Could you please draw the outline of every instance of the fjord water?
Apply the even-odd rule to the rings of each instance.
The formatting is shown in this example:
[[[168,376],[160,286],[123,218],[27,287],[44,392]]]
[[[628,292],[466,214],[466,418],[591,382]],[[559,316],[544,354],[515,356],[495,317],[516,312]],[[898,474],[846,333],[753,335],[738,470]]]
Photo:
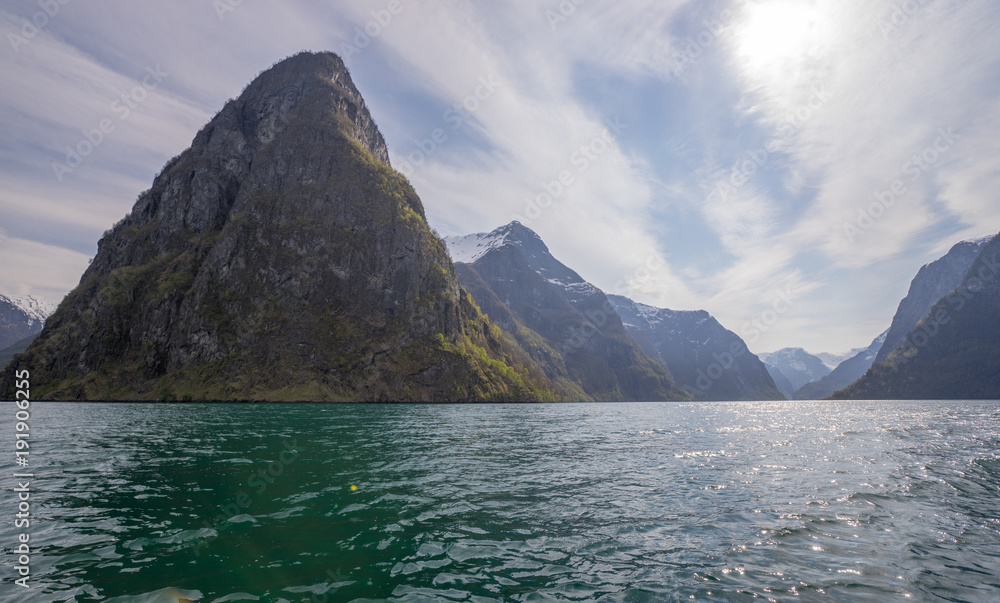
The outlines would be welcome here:
[[[10,470],[2,475],[2,601],[146,601],[169,592],[204,601],[440,601],[535,600],[661,601],[699,599],[880,601],[890,599],[974,601],[1000,600],[1000,404],[976,402],[731,403],[425,406],[377,405],[33,404],[31,421],[32,589],[12,586],[15,498]],[[3,403],[1,429],[13,455],[13,404]]]

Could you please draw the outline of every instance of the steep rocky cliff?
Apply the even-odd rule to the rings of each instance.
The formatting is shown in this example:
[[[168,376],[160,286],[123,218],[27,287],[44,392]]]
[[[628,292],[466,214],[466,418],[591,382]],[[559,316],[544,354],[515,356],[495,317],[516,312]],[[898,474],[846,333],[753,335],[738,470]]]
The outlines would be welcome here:
[[[957,288],[949,292],[932,305],[921,320],[906,334],[901,343],[886,359],[873,365],[863,377],[846,388],[834,394],[833,398],[862,399],[1000,399],[1000,312],[1000,235],[983,244]]]
[[[17,364],[30,369],[36,398],[67,399],[450,400],[532,400],[560,398],[562,394],[502,337],[498,328],[485,319],[459,283],[443,243],[428,229],[421,201],[404,177],[391,169],[385,143],[340,57],[329,53],[303,53],[284,60],[260,75],[198,133],[189,149],[167,163],[129,215],[104,236],[92,264]],[[0,394],[10,390],[12,373],[6,372]]]
[[[890,354],[903,345],[906,337],[927,314],[932,306],[961,284],[968,270],[990,238],[973,241],[963,241],[953,246],[946,255],[935,261],[923,266],[911,282],[907,295],[899,304],[884,342],[875,359],[876,363],[886,360]]]

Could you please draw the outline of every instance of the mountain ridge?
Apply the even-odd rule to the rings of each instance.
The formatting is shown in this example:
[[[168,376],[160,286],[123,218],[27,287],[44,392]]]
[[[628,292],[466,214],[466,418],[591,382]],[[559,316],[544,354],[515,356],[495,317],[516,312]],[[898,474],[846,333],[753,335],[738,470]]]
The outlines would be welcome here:
[[[779,400],[785,398],[776,386],[763,363],[748,349],[745,342],[733,332],[725,328],[706,311],[676,311],[642,304],[623,296],[609,295],[609,299],[629,332],[648,355],[665,366],[685,391],[700,400]]]

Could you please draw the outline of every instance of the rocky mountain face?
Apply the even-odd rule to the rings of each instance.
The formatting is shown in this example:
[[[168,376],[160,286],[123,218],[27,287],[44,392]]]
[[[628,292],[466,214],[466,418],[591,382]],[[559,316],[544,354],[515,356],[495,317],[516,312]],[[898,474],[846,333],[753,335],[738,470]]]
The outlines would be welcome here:
[[[456,265],[461,282],[488,316],[540,365],[548,378],[580,400],[666,400],[689,399],[688,395],[677,387],[666,369],[648,356],[626,331],[620,318],[604,293],[553,257],[538,235],[518,222],[513,222],[492,232],[445,239]]]
[[[53,309],[43,302],[30,296],[12,296],[0,295],[0,350],[6,348],[33,336],[40,332],[48,316],[52,313]]]
[[[761,360],[749,351],[745,343],[738,335],[726,329],[705,311],[674,311],[641,304],[623,296],[609,295],[608,299],[621,318],[627,330],[649,356],[664,365],[682,388],[698,400],[779,400],[784,399]]]
[[[793,393],[804,385],[817,380],[829,374],[830,370],[820,358],[807,352],[801,348],[785,348],[775,352],[759,355],[760,359],[767,365],[771,371],[777,371],[789,381],[793,389]]]
[[[952,247],[945,256],[922,267],[912,281],[907,295],[900,303],[893,319],[885,342],[876,358],[875,362],[882,362],[888,358],[890,354],[904,344],[905,338],[927,315],[931,307],[961,284],[969,269],[991,237],[979,240],[961,242]]]
[[[864,349],[838,365],[827,375],[816,381],[807,384],[798,389],[794,395],[795,399],[804,400],[817,400],[829,398],[835,392],[851,384],[865,374],[874,363],[877,355],[883,346],[888,330],[874,339],[868,348]]]
[[[835,398],[858,399],[1000,399],[1000,312],[1000,235],[982,244],[978,254],[955,289],[944,294],[903,338],[899,346],[882,361],[877,361],[861,379],[835,394]]]
[[[391,169],[385,143],[340,57],[329,53],[303,53],[282,61],[256,78],[237,99],[229,102],[196,136],[190,148],[167,163],[127,217],[106,234],[90,267],[18,362],[31,368],[35,397],[53,399],[222,399],[371,401],[388,400],[437,401],[555,399],[565,397],[485,319],[460,285],[444,245],[428,228],[420,199],[403,176]],[[12,373],[3,374],[3,391],[11,391]]]

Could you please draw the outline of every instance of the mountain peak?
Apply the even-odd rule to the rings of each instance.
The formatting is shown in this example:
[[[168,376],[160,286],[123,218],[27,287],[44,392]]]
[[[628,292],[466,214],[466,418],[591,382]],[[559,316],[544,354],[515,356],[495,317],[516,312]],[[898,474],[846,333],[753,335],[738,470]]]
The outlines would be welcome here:
[[[454,262],[473,263],[491,251],[507,245],[514,245],[537,252],[548,253],[548,249],[537,233],[515,220],[486,233],[477,233],[461,236],[448,236],[444,240]]]
[[[306,122],[318,119],[337,121],[344,133],[369,150],[376,158],[389,165],[389,155],[383,138],[341,58],[332,52],[302,52],[280,61],[261,73],[247,86],[236,100],[230,102],[196,137],[195,146],[200,141],[207,143],[219,132],[225,132],[232,124],[236,123],[250,144],[269,145],[295,122]]]

